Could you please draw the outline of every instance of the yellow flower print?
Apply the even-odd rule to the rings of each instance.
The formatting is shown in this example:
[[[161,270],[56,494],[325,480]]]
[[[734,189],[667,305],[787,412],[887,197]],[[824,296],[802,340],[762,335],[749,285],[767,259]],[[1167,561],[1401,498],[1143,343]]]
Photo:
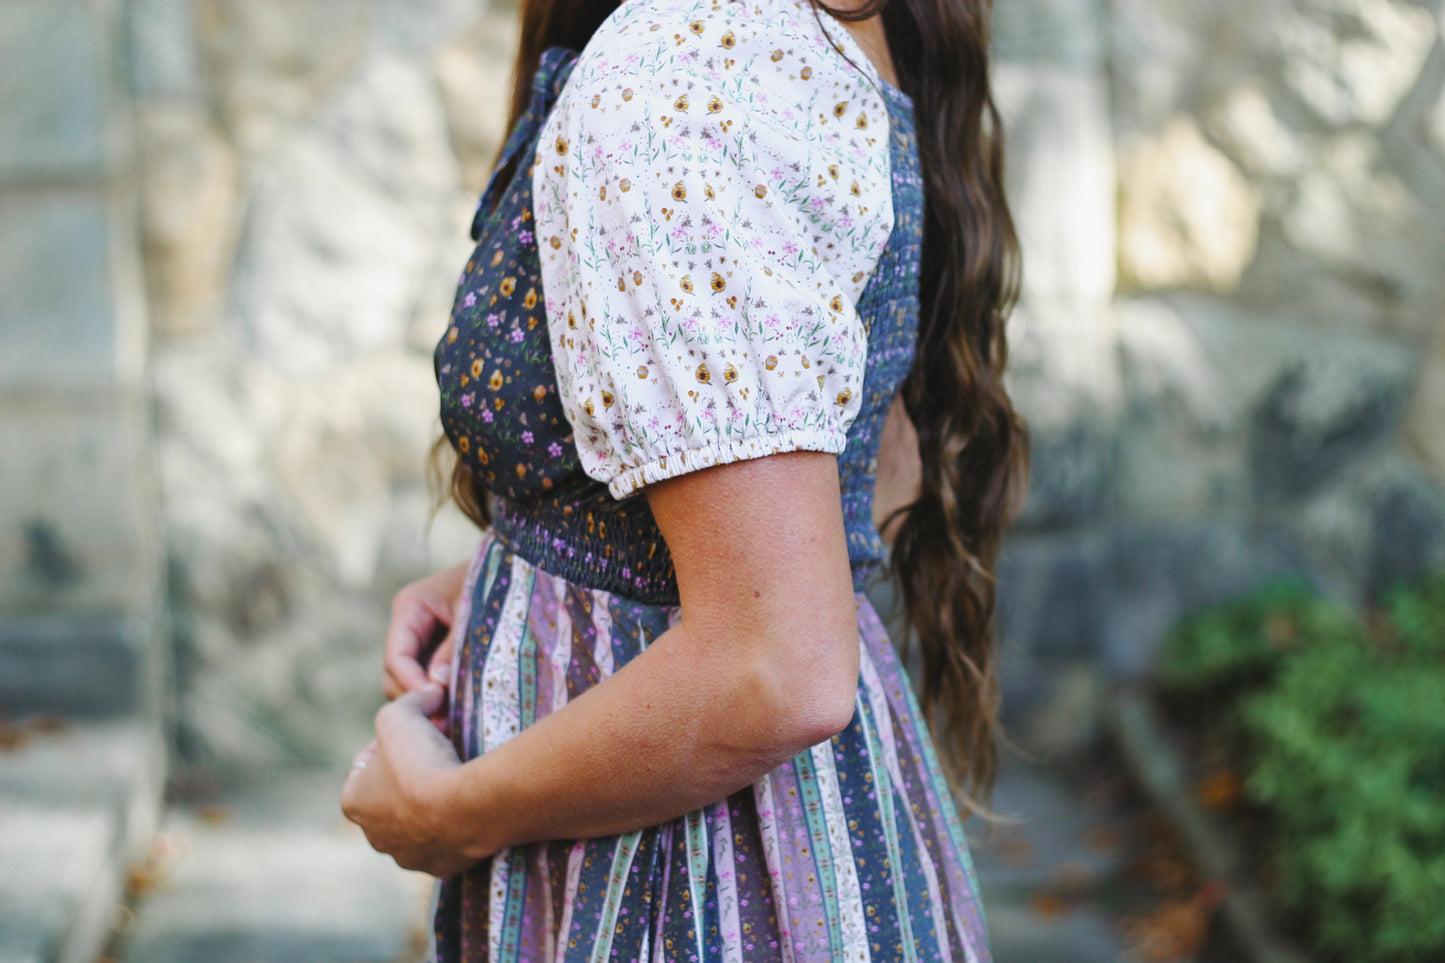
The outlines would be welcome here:
[[[494,391],[498,390],[503,386],[504,380],[503,374],[500,370],[496,370],[492,374],[488,382],[489,387]]]
[[[698,365],[695,371],[695,377],[698,382],[705,384],[710,383],[711,377],[710,371],[705,363]]]
[[[540,402],[546,397],[548,390],[547,386],[543,384],[539,384],[534,389],[533,394],[535,399]]]
[[[834,114],[836,118],[841,118],[847,111],[849,105],[848,102],[838,102],[834,108]]]
[[[851,389],[845,389],[836,396],[836,404],[840,407],[845,407],[851,399]]]
[[[732,383],[736,381],[738,377],[738,371],[732,363],[727,363],[723,371],[723,378],[726,383]]]
[[[561,137],[558,137],[555,144],[556,153],[560,155],[564,155],[567,153],[569,145],[566,139]]]
[[[538,302],[538,295],[535,287],[531,287],[524,297],[524,307],[529,310],[534,308]]]
[[[689,25],[690,30],[695,34],[700,35],[704,32],[705,24],[700,20],[694,20]]]
[[[509,276],[503,278],[499,285],[499,293],[505,297],[509,297],[514,293],[516,286],[516,278]]]
[[[615,400],[613,395],[610,392],[603,390],[601,395],[604,408],[609,409],[613,404]]]
[[[686,112],[689,108],[689,99],[687,95],[683,93],[674,103],[674,108],[679,111]]]
[[[683,181],[678,181],[674,186],[671,193],[673,199],[680,202],[686,199],[686,189]]]
[[[712,96],[709,100],[707,106],[708,113],[716,113],[722,110],[723,104],[720,98],[716,96]]]
[[[835,312],[841,312],[845,306],[842,298],[840,295],[836,295],[830,300],[829,305],[830,309]]]
[[[716,271],[711,274],[710,284],[711,290],[716,293],[723,291],[726,285],[724,278]]]
[[[729,29],[720,39],[720,45],[726,49],[732,49],[736,43],[736,38],[733,32]]]
[[[503,250],[499,249],[495,251],[491,261],[491,266],[496,266],[500,264],[504,257]]]
[[[691,293],[693,290],[693,284],[690,275],[685,275],[680,279],[679,284],[680,288],[685,292]]]
[[[584,412],[590,417],[594,414],[595,410],[594,405],[591,399],[584,400],[583,407]]]
[[[465,436],[462,436],[457,439],[457,447],[464,453],[469,453],[471,445],[469,437]]]
[[[480,377],[483,369],[483,363],[481,359],[477,359],[472,361],[470,369],[473,378]]]

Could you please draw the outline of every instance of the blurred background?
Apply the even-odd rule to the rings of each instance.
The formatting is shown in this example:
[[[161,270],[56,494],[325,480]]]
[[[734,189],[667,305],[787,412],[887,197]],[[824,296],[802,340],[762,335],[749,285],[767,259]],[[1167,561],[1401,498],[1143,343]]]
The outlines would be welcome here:
[[[477,533],[451,509],[431,518],[424,458],[439,429],[430,357],[469,247],[465,230],[503,129],[516,16],[502,0],[6,0],[0,3],[0,720],[0,959],[47,961],[401,960],[415,958],[426,889],[335,823],[334,792],[379,703],[380,652],[391,594],[406,581],[468,557]],[[1012,389],[1034,432],[1033,491],[999,569],[1007,723],[1030,762],[1003,790],[1026,820],[1081,826],[1084,790],[1051,774],[1046,760],[1087,757],[1104,739],[1118,687],[1149,678],[1160,641],[1181,617],[1289,574],[1358,607],[1445,561],[1445,2],[1420,0],[997,0],[994,79],[1009,134],[1010,191],[1025,251],[1026,295],[1012,325]],[[1000,943],[998,960],[1113,958],[1129,931],[1109,909],[1090,922],[1068,907],[1000,898],[997,925],[1060,934],[1073,951]],[[1025,873],[1018,858],[979,856],[987,878],[1036,889],[1062,864],[1100,875],[1099,847]]]

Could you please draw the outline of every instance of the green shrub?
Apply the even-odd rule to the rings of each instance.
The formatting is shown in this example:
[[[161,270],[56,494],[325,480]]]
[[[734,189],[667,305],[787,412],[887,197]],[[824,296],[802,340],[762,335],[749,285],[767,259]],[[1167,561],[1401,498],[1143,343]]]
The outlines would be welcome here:
[[[1161,682],[1171,690],[1198,695],[1211,708],[1212,723],[1227,725],[1242,747],[1245,795],[1266,811],[1272,832],[1274,891],[1284,907],[1304,921],[1322,958],[1357,963],[1410,963],[1445,960],[1445,576],[1392,594],[1367,621],[1297,585],[1276,585],[1247,600],[1205,612],[1181,625],[1166,642],[1160,663]]]

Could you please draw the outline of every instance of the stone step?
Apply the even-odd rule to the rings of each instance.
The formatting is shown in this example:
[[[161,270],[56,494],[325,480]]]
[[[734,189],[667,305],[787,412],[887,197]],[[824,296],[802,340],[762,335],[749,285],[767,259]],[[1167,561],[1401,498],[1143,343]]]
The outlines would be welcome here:
[[[94,963],[109,935],[120,908],[127,866],[147,848],[158,818],[165,767],[165,747],[154,724],[130,721],[101,724],[7,725],[0,755],[0,963]]]
[[[282,771],[250,778],[247,782],[179,804],[166,813],[148,873],[151,888],[135,906],[133,919],[114,953],[124,963],[410,963],[423,957],[428,932],[431,877],[401,870],[390,859],[372,850],[356,827],[343,820],[337,799],[342,777],[336,772]]]

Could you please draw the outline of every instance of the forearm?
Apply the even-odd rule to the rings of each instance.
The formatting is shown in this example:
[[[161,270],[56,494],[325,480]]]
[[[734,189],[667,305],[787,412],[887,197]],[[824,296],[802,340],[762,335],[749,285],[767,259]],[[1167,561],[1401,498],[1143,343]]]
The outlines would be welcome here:
[[[446,823],[476,836],[456,841],[467,852],[483,856],[497,847],[536,840],[606,835],[652,825],[720,800],[845,727],[853,716],[858,678],[858,617],[843,529],[836,460],[827,454],[797,452],[697,472],[649,487],[647,496],[676,563],[682,619],[618,672],[494,750],[456,769],[438,797],[457,818]]]
[[[447,813],[444,831],[457,834],[453,846],[478,859],[506,846],[549,839],[585,838],[624,832],[663,822],[710,804],[755,781],[795,755],[840,730],[852,714],[840,712],[835,694],[841,684],[803,685],[793,676],[809,661],[810,653],[799,651],[789,665],[760,665],[691,635],[680,623],[610,678],[490,752],[440,776],[429,805]],[[857,680],[857,660],[821,669],[813,662],[814,675]],[[856,652],[856,615],[852,644]]]

